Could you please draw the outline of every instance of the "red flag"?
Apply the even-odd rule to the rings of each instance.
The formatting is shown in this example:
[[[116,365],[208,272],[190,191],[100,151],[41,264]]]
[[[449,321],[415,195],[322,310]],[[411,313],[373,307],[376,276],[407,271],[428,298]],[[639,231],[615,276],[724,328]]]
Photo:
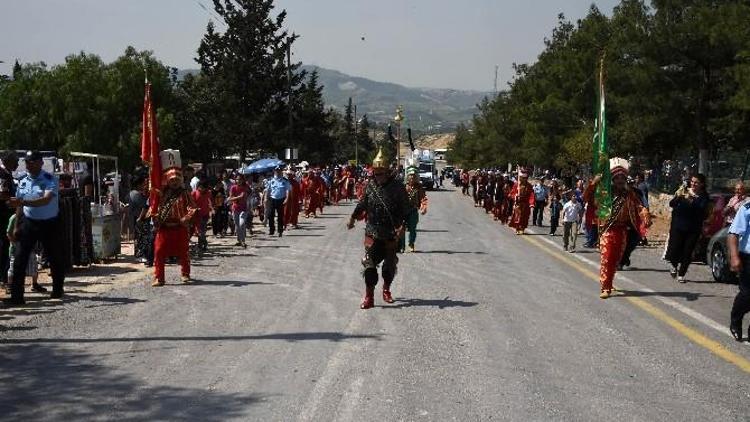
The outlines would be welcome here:
[[[142,129],[141,148],[141,158],[149,167],[149,207],[152,215],[156,214],[158,207],[160,188],[161,190],[162,167],[160,157],[160,145],[158,135],[158,127],[151,97],[151,84],[147,82],[145,89]]]

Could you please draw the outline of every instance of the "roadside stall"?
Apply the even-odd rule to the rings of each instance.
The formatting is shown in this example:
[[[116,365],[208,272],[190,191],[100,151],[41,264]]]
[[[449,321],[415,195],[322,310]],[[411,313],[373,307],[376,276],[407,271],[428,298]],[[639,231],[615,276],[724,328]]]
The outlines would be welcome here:
[[[91,229],[91,239],[94,260],[99,261],[116,257],[121,251],[121,213],[119,189],[120,177],[117,157],[104,155],[78,152],[71,152],[72,167],[81,173],[77,184],[83,188],[85,197],[90,201]],[[86,163],[85,173],[81,171],[85,168],[80,163]],[[102,175],[109,174],[106,181]],[[114,172],[105,171],[111,169],[113,164]],[[104,161],[105,168],[101,167]]]

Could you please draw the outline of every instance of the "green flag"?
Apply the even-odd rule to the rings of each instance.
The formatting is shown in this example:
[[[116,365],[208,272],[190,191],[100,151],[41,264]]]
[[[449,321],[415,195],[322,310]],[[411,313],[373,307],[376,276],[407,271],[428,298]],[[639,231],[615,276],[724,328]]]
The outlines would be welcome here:
[[[600,63],[599,78],[599,100],[597,106],[597,114],[595,122],[595,133],[593,139],[593,171],[594,175],[601,174],[602,178],[596,189],[597,215],[600,220],[605,220],[609,217],[612,205],[611,182],[607,136],[606,111],[606,101],[604,81],[604,58],[602,58]]]

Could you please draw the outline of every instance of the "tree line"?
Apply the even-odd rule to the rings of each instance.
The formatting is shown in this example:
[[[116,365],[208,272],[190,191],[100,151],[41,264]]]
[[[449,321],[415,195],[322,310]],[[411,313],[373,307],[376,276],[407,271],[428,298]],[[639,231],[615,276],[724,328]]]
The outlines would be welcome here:
[[[273,0],[213,0],[215,11],[226,25],[222,33],[210,21],[195,57],[201,72],[178,77],[178,70],[162,63],[150,52],[127,47],[123,55],[108,64],[96,55],[83,52],[69,55],[63,64],[50,67],[43,63],[15,64],[11,75],[0,75],[0,149],[29,149],[52,150],[62,154],[73,151],[118,155],[127,169],[138,164],[145,77],[152,83],[152,96],[157,112],[160,140],[163,147],[180,149],[184,159],[199,162],[221,161],[225,156],[237,154],[244,161],[250,153],[281,153],[286,147],[299,148],[299,157],[312,163],[324,164],[355,159],[355,144],[359,147],[359,157],[362,162],[374,153],[375,143],[371,134],[374,129],[365,116],[355,124],[351,100],[341,113],[325,106],[317,73],[299,70],[301,63],[291,62],[289,53],[297,36],[284,28],[285,10],[275,14]]]
[[[676,156],[710,154],[719,150],[746,149],[750,142],[750,4],[741,0],[653,0],[648,4],[641,0],[622,0],[609,18],[592,5],[586,17],[573,23],[561,15],[536,62],[532,64],[513,64],[514,76],[507,89],[480,104],[472,125],[459,127],[448,158],[467,167],[486,167],[511,163],[557,167],[563,167],[590,162],[600,58],[604,60],[609,142],[613,154],[638,157],[651,162]]]

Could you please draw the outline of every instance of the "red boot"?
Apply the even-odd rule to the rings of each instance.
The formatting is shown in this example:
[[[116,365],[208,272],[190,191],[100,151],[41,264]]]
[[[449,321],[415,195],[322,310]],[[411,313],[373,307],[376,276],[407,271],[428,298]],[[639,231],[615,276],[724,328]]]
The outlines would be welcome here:
[[[367,286],[365,295],[361,303],[360,308],[363,309],[369,309],[374,307],[374,285],[373,287]]]
[[[382,295],[383,297],[383,301],[390,304],[395,302],[390,291],[390,283],[386,284],[384,284]]]

